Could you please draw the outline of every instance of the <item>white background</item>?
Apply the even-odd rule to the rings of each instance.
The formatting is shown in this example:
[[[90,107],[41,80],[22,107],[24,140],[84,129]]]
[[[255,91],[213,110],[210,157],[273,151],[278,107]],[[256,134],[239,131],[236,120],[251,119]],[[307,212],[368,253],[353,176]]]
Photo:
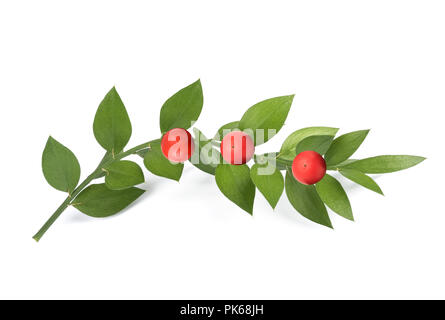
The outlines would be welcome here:
[[[445,80],[445,3],[441,1],[170,1],[15,1],[0,1],[0,102],[1,118],[0,298],[200,298],[292,299],[303,298],[445,298],[445,281],[443,185]],[[93,137],[92,124],[96,108],[107,91],[115,84],[128,110],[133,124],[132,146],[159,137],[159,108],[170,95],[199,78],[203,81],[205,105],[197,126],[209,137],[224,123],[239,119],[246,109],[262,99],[296,93],[294,103],[285,126],[275,138],[257,151],[274,151],[292,131],[306,126],[327,125],[341,128],[341,133],[370,127],[372,131],[355,157],[383,154],[409,154],[426,156],[428,160],[413,169],[376,178],[386,197],[345,182],[356,217],[355,224],[333,214],[334,231],[307,221],[294,211],[284,195],[274,212],[258,192],[252,218],[222,196],[212,177],[187,164],[180,183],[146,174],[148,192],[127,211],[109,219],[95,220],[69,208],[38,244],[31,237],[66,196],[46,184],[41,169],[41,152],[50,134],[75,152],[82,166],[82,178],[94,169],[103,152]]]

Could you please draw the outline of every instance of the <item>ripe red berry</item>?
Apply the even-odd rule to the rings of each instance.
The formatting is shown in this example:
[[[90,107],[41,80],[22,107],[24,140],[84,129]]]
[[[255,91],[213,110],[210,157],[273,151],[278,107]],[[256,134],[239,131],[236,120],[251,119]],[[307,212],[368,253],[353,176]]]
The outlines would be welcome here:
[[[244,164],[250,160],[253,157],[255,149],[253,141],[251,137],[247,134],[241,131],[234,131],[226,135],[225,135],[221,142],[221,146],[220,147],[222,156],[226,162],[231,164],[238,165]]]
[[[183,162],[189,159],[192,155],[194,151],[194,142],[191,135],[187,130],[180,128],[176,128],[170,130],[162,136],[161,145],[162,152],[166,158],[173,162]]]
[[[324,176],[326,172],[326,163],[322,156],[318,153],[314,151],[303,151],[296,156],[293,161],[292,166],[292,173],[296,180],[303,184],[307,185],[311,185],[316,183],[320,181]]]

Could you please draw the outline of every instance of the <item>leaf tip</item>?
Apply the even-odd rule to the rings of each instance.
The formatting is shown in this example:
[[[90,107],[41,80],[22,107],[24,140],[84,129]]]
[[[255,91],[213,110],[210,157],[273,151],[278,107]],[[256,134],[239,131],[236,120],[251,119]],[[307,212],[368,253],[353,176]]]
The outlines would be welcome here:
[[[427,159],[426,157],[418,156],[414,156],[412,157],[416,158],[416,162],[411,166],[415,166],[421,163]]]
[[[201,87],[202,87],[201,79],[199,77],[198,80],[197,80],[191,85],[195,85]]]
[[[47,140],[47,144],[51,142],[57,141],[52,137],[54,136],[50,135],[49,135]]]
[[[240,207],[250,215],[253,216],[253,202],[251,207],[247,207],[247,208],[244,206],[241,207],[240,205]]]
[[[117,90],[115,85],[113,85],[113,86],[109,91],[109,93],[117,93]]]

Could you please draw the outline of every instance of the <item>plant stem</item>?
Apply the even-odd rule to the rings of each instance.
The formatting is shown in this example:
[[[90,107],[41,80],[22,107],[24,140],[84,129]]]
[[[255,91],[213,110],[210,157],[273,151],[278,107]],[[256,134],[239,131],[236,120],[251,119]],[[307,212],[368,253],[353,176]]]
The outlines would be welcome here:
[[[70,196],[68,196],[65,200],[48,220],[41,228],[33,237],[34,240],[39,241],[40,239],[70,204],[72,200],[74,200],[77,195],[92,181],[100,176],[102,172],[96,169],[93,173],[86,178],[73,192]]]
[[[41,228],[32,238],[38,242],[41,238],[52,225],[72,202],[82,190],[83,190],[94,180],[99,178],[103,176],[104,172],[101,169],[105,167],[116,161],[118,161],[130,155],[135,154],[142,149],[149,149],[150,145],[150,141],[130,149],[126,152],[122,152],[114,156],[114,159],[111,153],[107,152],[101,161],[96,169],[70,194],[53,214]]]

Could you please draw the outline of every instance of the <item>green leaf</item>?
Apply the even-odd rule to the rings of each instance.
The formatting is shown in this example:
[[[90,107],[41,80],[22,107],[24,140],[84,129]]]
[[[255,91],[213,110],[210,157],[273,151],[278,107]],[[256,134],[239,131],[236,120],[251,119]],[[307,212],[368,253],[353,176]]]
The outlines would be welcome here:
[[[293,207],[302,215],[308,219],[322,225],[332,228],[332,225],[325,206],[313,185],[304,185],[295,180],[294,178],[288,170],[286,175],[285,186],[286,193],[289,200]]]
[[[326,153],[325,158],[327,165],[334,165],[339,164],[351,157],[360,146],[365,139],[368,134],[370,130],[361,130],[359,131],[351,132],[338,137],[332,143],[329,149]]]
[[[253,182],[261,193],[262,193],[271,206],[275,208],[284,190],[284,179],[280,171],[273,167],[271,168],[265,165],[254,164],[250,171],[250,175]],[[266,172],[266,170],[272,170],[271,175],[270,172]]]
[[[289,96],[283,96],[269,99],[258,103],[248,109],[243,116],[239,123],[240,129],[243,130],[249,130],[253,133],[255,146],[268,141],[281,129],[288,115],[294,96],[293,94]],[[264,134],[257,136],[256,130],[263,130]],[[269,133],[268,130],[273,130],[274,132]]]
[[[394,172],[406,169],[414,166],[425,160],[424,157],[405,155],[383,155],[364,159],[355,161],[345,165],[341,168],[355,169],[360,171],[364,173],[369,173],[373,174],[386,173]]]
[[[316,184],[316,189],[320,197],[325,204],[333,211],[345,218],[352,221],[354,220],[351,206],[347,195],[341,184],[333,177],[327,174],[326,174],[323,179]]]
[[[157,140],[150,143],[150,151],[146,153],[144,160],[144,164],[147,169],[152,173],[156,175],[174,180],[179,181],[182,174],[183,168],[183,163],[179,163],[175,164],[171,163],[162,153],[160,141]]]
[[[226,197],[251,215],[253,214],[253,206],[255,194],[255,187],[251,180],[249,167],[246,165],[239,165],[221,164],[217,166],[215,174],[215,179],[218,186],[221,191]]]
[[[112,153],[113,155],[121,152],[127,144],[131,136],[132,128],[128,114],[120,97],[115,88],[113,87],[107,94],[100,104],[95,116],[93,127],[95,137],[99,144],[106,150]]]
[[[199,80],[180,90],[166,101],[161,108],[160,117],[160,127],[162,134],[174,128],[182,128],[187,129],[191,127],[192,123],[198,119],[203,106],[203,94],[200,80]]]
[[[221,141],[225,134],[232,132],[234,130],[239,130],[239,121],[235,121],[226,124],[221,127],[215,135],[213,139],[217,141]]]
[[[383,195],[383,193],[381,189],[378,185],[372,178],[361,172],[357,170],[353,169],[343,169],[343,168],[339,170],[342,175],[352,181],[362,186],[382,195]]]
[[[314,151],[322,155],[326,154],[325,153],[329,148],[333,140],[333,136],[327,135],[316,135],[314,136],[310,136],[304,139],[299,142],[296,148],[296,152],[297,156],[300,152],[307,151],[309,150]]]
[[[141,189],[133,187],[123,190],[111,190],[104,184],[93,184],[82,191],[77,197],[72,205],[83,213],[89,216],[98,218],[111,216],[119,212],[127,207],[142,195],[145,191]]]
[[[75,189],[79,181],[80,175],[80,165],[75,155],[66,147],[51,137],[49,137],[42,155],[42,167],[44,176],[48,183],[54,188],[58,190],[70,193]]]
[[[218,164],[222,163],[222,158],[220,152],[215,149],[212,145],[211,140],[207,139],[201,131],[194,127],[194,134],[195,150],[193,155],[189,160],[194,166],[203,171],[210,174],[215,175],[216,168]]]
[[[309,128],[304,128],[296,131],[289,135],[283,143],[280,152],[281,153],[280,158],[286,160],[293,161],[296,155],[297,155],[296,150],[297,145],[304,139],[310,136],[324,136],[326,135],[331,136],[335,136],[338,130],[337,128],[323,127],[307,127]]]
[[[122,160],[113,163],[105,168],[103,169],[106,173],[105,182],[107,187],[113,190],[119,190],[126,189],[133,186],[143,183],[145,181],[143,172],[139,165],[134,162],[126,160]]]

